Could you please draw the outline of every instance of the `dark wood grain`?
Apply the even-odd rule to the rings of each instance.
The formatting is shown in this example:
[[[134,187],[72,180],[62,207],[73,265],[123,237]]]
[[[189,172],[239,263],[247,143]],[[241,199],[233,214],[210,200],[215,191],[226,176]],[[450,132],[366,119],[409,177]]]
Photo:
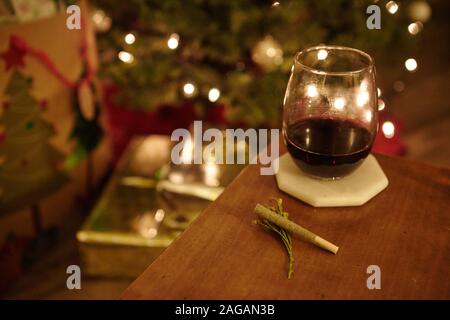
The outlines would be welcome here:
[[[366,299],[450,299],[450,170],[427,166],[399,159],[377,156],[390,182],[388,188],[361,207],[323,208],[314,208],[279,191],[273,176],[261,176],[257,165],[248,166],[216,201],[205,210],[202,214],[121,296],[126,299]],[[251,222],[256,218],[253,212],[256,203],[265,201],[271,197],[282,197],[291,219],[339,246],[338,254],[334,255],[298,240],[294,240],[295,273],[293,279],[287,280],[288,257],[279,240]],[[378,265],[381,269],[381,290],[369,290],[366,285],[368,265]]]

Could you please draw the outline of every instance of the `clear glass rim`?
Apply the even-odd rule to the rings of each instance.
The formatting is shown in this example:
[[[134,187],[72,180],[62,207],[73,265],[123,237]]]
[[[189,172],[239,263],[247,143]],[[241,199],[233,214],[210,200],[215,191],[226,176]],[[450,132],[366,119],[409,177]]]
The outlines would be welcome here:
[[[370,55],[365,52],[361,50],[349,47],[342,46],[328,45],[319,45],[311,47],[302,50],[296,54],[294,59],[294,63],[299,65],[304,69],[317,74],[326,75],[344,75],[360,73],[371,69],[374,67],[374,63],[373,59]],[[329,51],[348,51],[359,55],[367,59],[367,66],[358,69],[346,71],[327,71],[312,67],[305,64],[300,61],[300,57],[308,53],[314,51],[318,51],[322,49]]]

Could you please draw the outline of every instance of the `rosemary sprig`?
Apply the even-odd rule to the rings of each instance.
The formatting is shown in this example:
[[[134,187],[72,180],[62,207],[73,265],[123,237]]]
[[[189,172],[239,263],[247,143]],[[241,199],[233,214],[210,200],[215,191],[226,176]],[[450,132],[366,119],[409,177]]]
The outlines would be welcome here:
[[[290,232],[280,227],[265,219],[260,218],[254,222],[261,226],[270,231],[272,231],[279,235],[287,251],[289,258],[289,262],[288,279],[292,279],[294,268],[293,269],[294,261],[292,250],[292,240]],[[273,198],[272,200],[275,205],[267,207],[269,209],[273,212],[283,217],[288,218],[288,214],[283,208],[282,203],[282,199],[277,199]]]

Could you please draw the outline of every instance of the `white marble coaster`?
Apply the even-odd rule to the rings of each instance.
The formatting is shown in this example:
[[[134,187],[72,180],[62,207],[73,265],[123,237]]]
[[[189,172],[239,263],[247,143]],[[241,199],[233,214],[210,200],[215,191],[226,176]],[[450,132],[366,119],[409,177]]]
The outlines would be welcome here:
[[[279,169],[276,178],[279,189],[313,206],[318,207],[357,206],[365,203],[388,186],[388,180],[378,162],[373,155],[369,155],[364,161],[361,166],[349,175],[337,180],[321,180],[313,178],[303,173],[296,165],[288,153],[279,158]]]

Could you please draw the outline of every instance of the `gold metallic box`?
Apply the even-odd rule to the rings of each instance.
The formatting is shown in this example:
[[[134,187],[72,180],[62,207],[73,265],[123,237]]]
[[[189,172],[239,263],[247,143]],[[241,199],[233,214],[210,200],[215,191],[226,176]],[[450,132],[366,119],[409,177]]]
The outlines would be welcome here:
[[[134,278],[144,271],[198,215],[205,208],[222,192],[224,188],[242,169],[244,165],[218,165],[213,163],[197,165],[192,164],[174,165],[170,163],[170,155],[173,144],[168,136],[153,135],[135,138],[129,145],[101,197],[77,235],[84,273],[88,275],[127,278]]]

